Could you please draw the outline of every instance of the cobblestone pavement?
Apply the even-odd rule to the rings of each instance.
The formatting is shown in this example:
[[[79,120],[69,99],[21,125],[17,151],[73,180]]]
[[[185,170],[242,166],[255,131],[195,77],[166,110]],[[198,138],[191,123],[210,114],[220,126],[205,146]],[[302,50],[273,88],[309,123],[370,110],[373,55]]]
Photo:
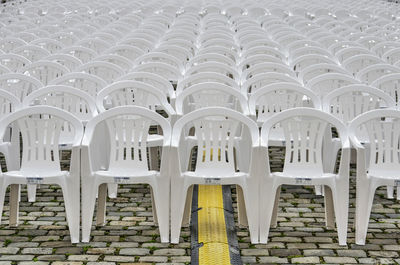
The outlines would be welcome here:
[[[181,243],[177,245],[160,243],[157,227],[153,226],[149,188],[145,185],[121,185],[117,199],[109,199],[107,205],[107,224],[103,227],[92,227],[92,239],[90,243],[70,244],[66,225],[62,191],[56,186],[42,185],[38,191],[37,202],[28,204],[25,190],[23,190],[20,206],[20,225],[16,228],[9,228],[8,223],[9,208],[7,196],[0,229],[0,265],[9,264],[62,265],[97,264],[102,265],[123,264],[190,264],[190,231],[188,227],[182,229]],[[354,244],[354,232],[352,228],[354,208],[354,167],[352,168],[352,178],[350,220],[347,247],[339,247],[335,230],[327,230],[324,226],[324,218],[323,197],[314,195],[312,187],[284,186],[281,195],[278,227],[270,231],[270,242],[266,245],[251,245],[246,228],[239,228],[237,233],[243,262],[247,264],[257,263],[268,264],[282,263],[335,264],[369,263],[388,264],[400,263],[400,205],[394,200],[385,199],[386,189],[380,189],[376,193],[366,246],[358,246]],[[282,154],[274,150],[272,160],[276,168],[282,164]],[[236,192],[232,186],[234,201]]]

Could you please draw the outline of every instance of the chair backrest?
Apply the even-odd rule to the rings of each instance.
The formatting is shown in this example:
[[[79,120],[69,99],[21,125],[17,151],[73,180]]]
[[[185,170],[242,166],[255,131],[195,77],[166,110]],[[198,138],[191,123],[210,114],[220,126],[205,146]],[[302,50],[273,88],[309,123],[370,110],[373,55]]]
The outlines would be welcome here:
[[[176,122],[173,129],[173,136],[171,142],[172,147],[179,147],[180,142],[185,141],[184,137],[182,134],[183,130],[189,127],[194,127],[197,143],[197,159],[195,173],[201,176],[232,176],[235,172],[234,152],[235,142],[235,136],[237,136],[239,131],[243,131],[242,137],[249,140],[247,147],[258,146],[259,142],[259,133],[258,128],[254,121],[240,113],[230,109],[219,107],[209,107],[196,110],[185,115]]]
[[[43,59],[45,60],[55,62],[60,64],[69,69],[70,72],[74,70],[78,67],[82,65],[82,63],[78,58],[68,54],[55,53]]]
[[[29,94],[33,91],[42,87],[44,85],[38,80],[36,78],[21,74],[15,73],[8,73],[6,74],[0,75],[0,89],[7,91],[14,95],[21,101]]]
[[[9,54],[0,54],[0,64],[8,68],[13,72],[20,72],[21,69],[26,66],[32,63],[31,62],[31,61],[25,58],[24,56],[12,53],[7,53]]]
[[[149,109],[155,111],[160,107],[165,110],[168,115],[169,116],[176,113],[175,112],[168,102],[165,94],[155,87],[145,83],[138,81],[128,80],[116,82],[106,87],[99,92],[96,98],[96,103],[98,108],[101,113],[106,110],[106,104],[109,108],[113,108],[119,106],[132,105],[141,106]]]
[[[397,105],[399,105],[400,99],[400,74],[398,73],[395,73],[391,74],[385,75],[375,80],[371,85],[372,86],[377,88],[383,91],[391,96],[395,101]]]
[[[32,76],[41,81],[44,85],[48,85],[50,81],[59,77],[69,72],[69,69],[64,66],[60,64],[55,62],[49,61],[40,60],[26,66],[22,69],[21,68],[21,72],[27,75]]]
[[[122,68],[115,64],[103,61],[93,61],[86,63],[78,67],[76,71],[86,72],[86,73],[95,75],[101,78],[107,82],[107,83],[111,83],[116,80],[123,75],[124,75],[124,71]]]
[[[313,78],[323,74],[330,73],[338,73],[348,75],[352,75],[347,70],[336,64],[332,64],[323,63],[319,64],[311,65],[303,69],[298,75],[298,79],[302,81],[304,85],[308,83]]]
[[[370,65],[384,63],[384,61],[380,58],[375,55],[369,54],[358,54],[360,55],[355,55],[349,58],[342,62],[343,67],[345,68],[355,75],[362,69]]]
[[[13,123],[17,123],[22,136],[23,146],[21,165],[20,170],[35,176],[47,171],[60,171],[59,147],[62,131],[67,129],[72,132],[73,138],[71,138],[73,146],[79,146],[83,136],[83,125],[75,116],[63,110],[48,106],[33,106],[33,107],[21,109],[5,117],[0,123],[0,138],[3,139],[7,127]]]
[[[322,106],[324,111],[331,114],[336,117],[344,123],[347,124],[352,120],[359,115],[371,110],[383,108],[395,108],[395,101],[387,94],[376,88],[364,85],[349,85],[337,89],[328,94],[324,97]]]
[[[160,115],[155,112],[139,106],[121,106],[103,112],[88,122],[83,142],[84,145],[89,143],[92,138],[98,133],[97,130],[103,129],[97,126],[105,121],[108,129],[108,138],[101,141],[108,140],[110,148],[109,152],[109,163],[108,170],[113,171],[119,171],[129,169],[136,172],[145,171],[149,170],[147,159],[147,141],[149,134],[150,125],[155,124],[161,125],[163,136],[163,145],[168,147],[171,137],[171,127],[168,121]],[[103,142],[99,144],[108,145]]]
[[[213,72],[202,72],[204,73],[200,73],[194,74],[184,79],[180,82],[178,84],[176,90],[176,94],[178,95],[187,88],[193,85],[202,83],[207,82],[215,82],[223,84],[231,87],[235,89],[239,90],[239,85],[231,78],[222,74]]]
[[[288,109],[307,106],[316,108],[317,109],[321,109],[321,103],[319,97],[310,90],[305,88],[298,84],[292,83],[277,83],[262,87],[254,93],[249,96],[249,105],[250,115],[256,118],[257,122],[264,122],[272,116],[278,113]]]
[[[375,170],[382,173],[382,170],[386,170],[390,172],[398,172],[400,169],[400,149],[399,151],[400,143],[400,112],[396,110],[384,109],[386,110],[375,110],[367,112],[357,117],[350,123],[349,130],[349,135],[352,142],[361,147],[361,142],[359,134],[360,131],[366,131],[368,136],[368,141],[370,144],[370,154],[367,158],[369,167],[368,172],[373,175]]]
[[[223,107],[237,110],[241,112],[245,115],[249,115],[248,107],[247,102],[247,97],[238,91],[240,90],[233,89],[229,86],[220,83],[212,82],[206,82],[190,86],[182,91],[177,97],[175,105],[175,108],[178,115],[183,115],[197,109],[207,107]]]
[[[313,91],[313,92],[322,97],[323,96],[338,88],[349,85],[355,84],[359,84],[360,82],[354,78],[352,76],[338,73],[326,73],[328,74],[323,74],[315,77],[308,82],[306,86]]]
[[[244,82],[241,87],[241,90],[243,94],[252,93],[254,93],[259,89],[264,86],[269,85],[275,83],[288,82],[301,85],[300,84],[296,77],[293,77],[286,74],[273,72],[269,72],[271,73],[263,73],[253,76]]]
[[[39,46],[35,45],[31,45],[27,44],[29,45],[20,46],[13,50],[13,53],[18,54],[33,62],[37,61],[49,56],[50,54],[47,50]]]
[[[322,156],[323,141],[324,133],[328,125],[335,127],[339,135],[340,140],[343,146],[348,140],[348,135],[346,126],[340,121],[333,116],[320,110],[309,108],[295,108],[284,111],[273,116],[263,124],[261,132],[261,145],[265,147],[269,147],[270,133],[277,125],[283,129],[285,145],[285,158],[283,172],[288,175],[299,177],[315,177],[320,176],[324,173],[323,169]]]
[[[82,122],[85,123],[98,114],[97,109],[95,101],[90,95],[83,91],[79,89],[70,86],[62,85],[51,85],[39,89],[31,93],[25,97],[23,103],[22,103],[25,108],[35,105],[44,105],[56,107],[64,110],[72,114],[76,117]]]
[[[374,81],[382,76],[389,74],[396,73],[400,73],[400,68],[389,64],[374,64],[361,69],[356,75],[356,79],[360,80],[362,83],[369,84],[373,83]]]
[[[183,73],[177,68],[166,63],[160,62],[148,62],[133,67],[133,71],[138,72],[145,72],[156,73],[161,76],[170,81],[177,82],[182,79]]]
[[[65,85],[74,87],[84,91],[91,95],[92,97],[96,97],[98,92],[102,89],[107,86],[107,82],[95,75],[79,72],[72,72],[51,81],[49,85]]]
[[[21,104],[20,100],[14,95],[13,94],[1,89],[0,90],[0,117],[4,117],[4,115],[7,115],[14,112],[22,107]]]

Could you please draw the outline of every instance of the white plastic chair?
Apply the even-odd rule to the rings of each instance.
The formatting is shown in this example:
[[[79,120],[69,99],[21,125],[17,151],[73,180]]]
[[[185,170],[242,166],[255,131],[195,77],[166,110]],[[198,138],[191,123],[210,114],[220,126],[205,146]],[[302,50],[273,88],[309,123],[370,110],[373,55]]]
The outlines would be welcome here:
[[[243,94],[252,93],[256,92],[261,87],[275,83],[288,82],[301,85],[300,84],[296,77],[288,76],[290,75],[275,72],[272,72],[268,73],[264,73],[253,76],[244,82],[241,87],[241,90]]]
[[[294,71],[298,73],[302,71],[307,67],[311,65],[323,63],[332,64],[338,64],[338,62],[333,57],[323,56],[325,55],[311,54],[307,54],[309,55],[304,55],[294,59],[294,60],[290,62],[291,67],[293,67]]]
[[[62,65],[58,63],[50,61],[46,61],[42,60],[41,61],[37,61],[30,64],[21,69],[21,73],[25,74],[26,75],[31,76],[39,80],[43,85],[47,85],[53,80],[69,72],[69,69]]]
[[[89,48],[81,46],[71,46],[66,48],[65,48],[60,52],[62,53],[71,55],[77,58],[83,63],[87,63],[91,61],[96,57],[99,55],[93,50]]]
[[[42,59],[46,57],[50,56],[50,53],[45,49],[41,47],[36,45],[32,45],[28,44],[28,45],[21,46],[14,49],[12,52],[19,55],[24,56],[24,57],[32,62],[34,62]]]
[[[155,73],[145,72],[131,72],[119,78],[118,81],[129,80],[134,80],[142,82],[153,86],[162,91],[164,95],[166,95],[169,99],[171,106],[175,106],[175,103],[176,97],[174,89],[171,83],[166,79],[159,75]]]
[[[25,97],[26,96],[33,91],[43,87],[43,85],[40,81],[33,77],[21,74],[15,73],[7,73],[0,76],[0,89],[7,91],[16,96],[21,102]]]
[[[397,48],[390,50],[385,53],[382,55],[382,59],[387,61],[388,63],[393,64],[398,64],[396,63],[400,62],[400,48]]]
[[[399,96],[400,90],[399,92],[400,86],[400,74],[398,73],[395,73],[391,74],[385,75],[375,80],[371,85],[372,86],[377,88],[383,91],[388,94],[395,100],[397,106],[398,105],[400,100]]]
[[[24,98],[22,105],[25,109],[36,105],[43,105],[55,107],[62,109],[73,115],[81,121],[84,126],[90,119],[91,119],[98,114],[95,100],[87,93],[79,89],[73,87],[62,85],[53,85],[51,86],[47,86],[34,91]],[[70,150],[71,146],[72,132],[67,129],[62,129],[61,132],[59,141],[60,145],[59,150]],[[34,202],[36,198],[36,185],[28,185],[28,202]]]
[[[385,62],[380,58],[375,55],[369,54],[358,54],[360,55],[355,55],[347,59],[342,62],[342,66],[352,73],[353,73],[354,76],[362,69],[368,66],[375,64],[380,64]]]
[[[135,62],[137,66],[138,65],[149,63],[159,63],[166,64],[173,68],[177,69],[180,73],[184,74],[184,66],[183,61],[169,54],[162,52],[151,52],[138,57]]]
[[[71,72],[51,81],[49,85],[64,85],[71,86],[77,88],[86,92],[94,98],[96,97],[98,92],[102,89],[107,86],[107,82],[98,76],[86,73],[78,72]]]
[[[6,53],[9,53],[16,48],[22,46],[29,44],[23,40],[19,38],[12,37],[8,37],[6,38],[2,38],[0,41],[0,49]]]
[[[251,243],[258,243],[258,182],[254,174],[255,162],[257,158],[257,150],[259,143],[259,135],[257,126],[252,120],[236,111],[219,107],[198,109],[185,115],[176,122],[173,129],[171,144],[170,164],[171,170],[171,243],[178,243],[184,212],[186,197],[189,187],[194,184],[223,185],[235,184],[240,186],[243,191],[251,239]],[[186,155],[186,145],[188,141],[182,133],[188,127],[194,127],[198,146],[196,167],[194,171],[187,171],[187,165],[182,164],[182,156]],[[249,168],[242,168],[239,173],[235,171],[234,156],[234,144],[236,148],[236,156],[246,156],[249,160]],[[242,130],[243,137],[241,137],[242,143],[236,144],[234,140],[238,130]]]
[[[249,96],[249,105],[250,117],[261,127],[263,123],[277,113],[284,111],[284,110],[301,107],[312,107],[316,109],[321,109],[321,101],[317,95],[310,90],[303,87],[299,84],[286,82],[282,82],[261,87]],[[282,142],[284,138],[282,130],[276,129],[273,134],[277,143]],[[271,131],[269,135],[273,135]]]
[[[133,63],[128,59],[119,55],[115,54],[104,54],[95,58],[94,61],[103,61],[107,62],[112,63],[119,66],[120,68],[124,70],[124,72],[129,72],[133,66]]]
[[[334,116],[348,126],[351,120],[368,111],[383,108],[394,108],[395,104],[394,100],[389,95],[378,89],[364,85],[358,84],[360,85],[350,85],[339,88],[327,94],[323,99],[322,107],[324,111]],[[335,166],[337,154],[340,148],[340,144],[336,139],[332,138],[332,134],[328,130],[325,143],[326,149],[325,156],[329,158],[326,164],[326,170],[329,172],[333,172]],[[365,143],[365,137],[361,140]]]
[[[124,44],[119,44],[117,45],[112,47],[103,52],[106,54],[116,54],[126,58],[133,62],[139,57],[145,53],[141,48],[132,45]]]
[[[277,209],[279,198],[276,193],[279,187],[286,184],[293,185],[325,185],[326,220],[327,226],[334,226],[332,212],[334,208],[339,239],[339,245],[346,245],[349,199],[349,176],[350,154],[350,144],[348,138],[347,129],[344,124],[332,116],[319,110],[308,108],[295,108],[278,113],[269,119],[263,124],[261,134],[261,148],[259,154],[260,160],[258,165],[260,192],[260,243],[267,243],[271,221],[277,213]],[[339,172],[338,174],[326,173],[323,168],[322,152],[323,140],[323,134],[319,133],[322,131],[330,124],[335,127],[339,133],[342,150]],[[269,163],[268,152],[270,133],[278,124],[283,128],[285,140],[285,158],[283,172],[271,172]]]
[[[70,72],[74,71],[74,70],[83,64],[79,59],[71,55],[67,54],[55,53],[57,54],[53,54],[43,59],[44,60],[58,63],[62,65],[67,68]]]
[[[360,82],[354,78],[352,76],[338,73],[328,73],[320,75],[319,75],[315,77],[308,81],[307,85],[307,89],[308,88],[318,95],[322,97],[323,96],[338,88],[349,85],[356,84],[360,84]]]
[[[389,64],[373,64],[362,69],[357,73],[355,77],[363,83],[370,84],[372,83],[379,78],[386,75],[396,73],[400,73],[400,68],[394,66]]]
[[[379,186],[399,186],[400,181],[398,176],[399,166],[399,152],[398,147],[399,142],[400,122],[399,123],[400,113],[396,110],[374,110],[363,114],[354,119],[349,126],[349,133],[352,145],[357,149],[357,179],[356,194],[355,239],[355,243],[359,245],[364,245],[365,243],[370,215],[374,197],[375,191]],[[370,144],[370,152],[366,152],[365,148],[361,143],[359,139],[359,134],[360,128],[367,131],[368,141]]]
[[[239,84],[240,80],[239,79],[239,74],[236,70],[235,68],[226,65],[222,63],[216,62],[207,62],[199,64],[198,64],[187,69],[185,73],[185,77],[199,73],[210,72],[214,72],[219,73],[233,79],[234,80]]]
[[[266,63],[261,63],[254,65],[249,68],[248,68],[241,73],[241,84],[242,84],[247,80],[256,75],[264,73],[273,72],[285,74],[295,78],[296,76],[295,72],[286,65],[282,64],[278,64],[269,62],[264,62]]]
[[[237,82],[231,78],[222,74],[213,72],[204,72],[202,73],[194,74],[184,79],[180,82],[178,84],[176,90],[176,95],[178,95],[187,88],[193,85],[208,82],[215,82],[223,84],[231,87],[234,89],[240,90],[239,86]]]
[[[311,65],[303,69],[298,75],[298,79],[302,81],[305,85],[312,79],[315,77],[328,73],[338,73],[347,75],[351,76],[351,75],[347,70],[336,64],[332,64],[323,63],[319,64]]]
[[[170,117],[176,113],[168,102],[165,94],[155,87],[149,84],[147,84],[139,81],[127,80],[115,82],[99,91],[96,100],[96,105],[100,112],[104,112],[105,110],[119,106],[132,105],[141,106],[149,109],[155,111],[160,108],[164,110],[168,115]]]
[[[64,44],[59,41],[55,39],[49,38],[38,38],[40,39],[36,39],[29,43],[35,45],[36,45],[45,49],[51,53],[52,54],[56,53],[60,51],[65,47]]]
[[[76,72],[84,72],[90,74],[95,75],[99,77],[105,81],[110,84],[116,80],[120,77],[124,75],[124,71],[122,68],[115,64],[103,61],[92,61],[88,63],[86,63],[77,68]]]
[[[144,72],[155,73],[161,76],[169,81],[174,83],[175,84],[179,83],[180,80],[182,80],[183,74],[179,69],[166,63],[158,62],[147,62],[149,63],[144,63],[133,67],[132,71],[137,72]]]
[[[0,151],[4,156],[6,161],[6,165],[8,170],[15,170],[19,169],[20,165],[20,160],[19,156],[20,154],[19,131],[16,126],[11,126],[6,132],[6,136],[0,145]],[[20,100],[12,94],[4,90],[0,90],[0,117],[3,118],[12,113],[22,108]]]
[[[24,56],[12,53],[7,53],[9,54],[0,54],[0,64],[6,67],[15,73],[20,72],[21,69],[26,66],[32,63],[30,61],[24,57]]]
[[[231,87],[220,83],[212,82],[205,82],[190,86],[184,90],[177,96],[175,108],[177,116],[180,117],[192,111],[206,107],[223,107],[236,110],[249,117],[249,113],[247,101],[247,97],[238,90],[234,89]]]
[[[169,242],[169,214],[170,182],[168,165],[169,159],[169,151],[171,132],[171,127],[167,120],[155,112],[136,106],[125,106],[114,108],[100,114],[88,123],[82,145],[82,226],[82,242],[89,242],[97,189],[104,183],[118,184],[135,183],[146,183],[151,185],[155,208],[154,220],[159,224],[161,242]],[[149,133],[149,125],[155,122],[161,126],[163,132],[162,139],[162,147],[161,167],[159,171],[148,168],[146,144]],[[98,215],[97,224],[103,224],[105,217],[105,192],[99,191],[99,199],[104,198],[104,204],[98,206]],[[108,130],[107,138],[98,137],[98,130]],[[103,164],[108,165],[102,169]]]
[[[83,127],[80,121],[72,115],[60,109],[46,106],[36,106],[16,111],[0,121],[0,138],[2,139],[9,125],[13,123],[17,123],[22,135],[23,143],[23,148],[21,166],[19,170],[13,170],[2,173],[0,179],[1,183],[0,188],[0,213],[2,213],[6,188],[12,184],[57,184],[61,186],[63,192],[66,212],[66,216],[70,232],[71,243],[79,243],[80,203],[80,145],[83,135]],[[74,133],[70,167],[69,171],[61,171],[59,155],[59,138],[62,127],[68,125]]]

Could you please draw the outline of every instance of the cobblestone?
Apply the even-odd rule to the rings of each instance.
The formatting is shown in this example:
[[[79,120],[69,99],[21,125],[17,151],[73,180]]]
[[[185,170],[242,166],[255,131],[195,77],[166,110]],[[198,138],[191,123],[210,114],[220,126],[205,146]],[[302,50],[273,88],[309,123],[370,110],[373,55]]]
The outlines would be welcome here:
[[[9,208],[7,191],[4,213],[0,227],[0,265],[84,265],[151,264],[190,264],[190,230],[187,226],[182,229],[181,243],[177,245],[160,242],[157,228],[153,222],[150,191],[148,185],[120,185],[118,199],[108,199],[106,225],[101,227],[92,226],[92,237],[89,243],[71,244],[65,218],[63,198],[60,188],[54,185],[41,185],[37,192],[37,203],[27,203],[26,187],[22,187],[20,207],[20,225],[16,228],[10,228],[8,224]],[[377,190],[366,245],[360,246],[354,244],[354,231],[352,227],[354,215],[355,183],[354,170],[352,170],[350,197],[351,205],[347,246],[338,246],[336,230],[325,229],[323,197],[315,195],[312,187],[283,186],[279,205],[278,226],[270,231],[269,244],[251,245],[247,228],[237,226],[237,233],[243,264],[261,263],[266,264],[310,263],[350,264],[354,263],[365,264],[400,264],[400,240],[400,208],[398,202],[386,198],[384,187]],[[236,195],[235,187],[232,187],[235,216],[237,222]],[[277,163],[282,161],[278,158]]]

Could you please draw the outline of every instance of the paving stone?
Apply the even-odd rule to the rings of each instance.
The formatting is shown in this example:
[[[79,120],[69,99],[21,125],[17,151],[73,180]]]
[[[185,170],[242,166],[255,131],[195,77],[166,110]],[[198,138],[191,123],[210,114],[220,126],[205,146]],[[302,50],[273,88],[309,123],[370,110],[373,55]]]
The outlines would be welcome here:
[[[154,255],[159,256],[181,256],[186,254],[185,250],[183,249],[173,249],[167,248],[169,249],[163,249],[155,250],[153,253]]]
[[[268,250],[264,249],[245,249],[241,250],[241,255],[246,256],[267,256],[269,255]]]
[[[324,261],[327,263],[333,263],[338,264],[336,263],[343,264],[357,263],[356,259],[351,257],[324,257]]]
[[[310,264],[314,263],[315,264],[320,262],[320,261],[319,257],[296,257],[298,258],[293,258],[291,259],[291,263],[305,263]]]
[[[307,249],[303,251],[303,255],[306,256],[333,256],[335,255],[333,250],[323,249]]]
[[[367,257],[367,255],[365,251],[361,250],[337,250],[338,255],[344,257]]]
[[[273,256],[283,257],[292,256],[296,256],[301,255],[301,254],[300,250],[296,249],[270,249],[270,255]]]
[[[399,257],[399,254],[397,252],[393,251],[368,251],[369,256],[374,257],[389,257],[387,258],[394,257]]]
[[[120,256],[121,255],[139,256],[149,255],[148,254],[150,253],[150,250],[146,248],[124,248],[119,251]]]
[[[288,259],[287,258],[271,257],[260,257],[259,260],[260,263],[269,263],[273,264],[280,263],[288,263]]]
[[[139,260],[141,262],[152,262],[157,263],[161,262],[165,262],[169,259],[167,257],[157,256],[147,256],[145,257],[140,257]]]
[[[19,250],[19,248],[13,247],[3,247],[1,248],[0,249],[0,254],[16,254]],[[25,254],[27,253],[22,253]],[[30,254],[29,252],[28,254]]]

